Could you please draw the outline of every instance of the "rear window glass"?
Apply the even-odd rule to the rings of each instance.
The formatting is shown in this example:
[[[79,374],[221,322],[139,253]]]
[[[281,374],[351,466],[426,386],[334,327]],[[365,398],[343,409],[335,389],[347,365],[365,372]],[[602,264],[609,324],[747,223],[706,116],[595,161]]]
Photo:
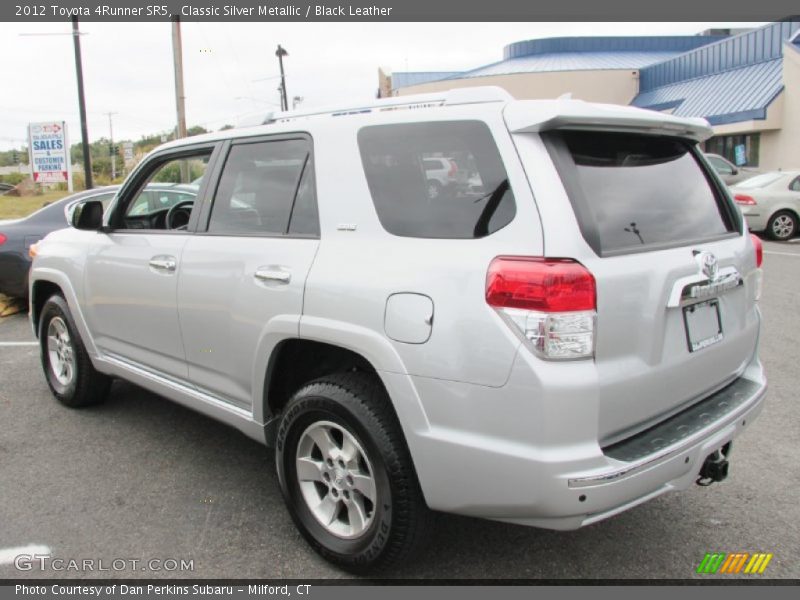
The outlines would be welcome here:
[[[363,165],[371,195],[380,221],[387,231],[398,236],[429,238],[451,238],[468,239],[484,237],[507,225],[515,215],[514,197],[500,156],[487,124],[477,121],[442,122],[383,125],[366,127],[359,130],[358,141]]]
[[[565,131],[557,134],[563,142],[559,167],[573,172],[563,174],[586,240],[601,254],[627,252],[653,246],[673,246],[721,236],[734,229],[730,214],[693,153],[689,142],[673,138],[632,134]]]

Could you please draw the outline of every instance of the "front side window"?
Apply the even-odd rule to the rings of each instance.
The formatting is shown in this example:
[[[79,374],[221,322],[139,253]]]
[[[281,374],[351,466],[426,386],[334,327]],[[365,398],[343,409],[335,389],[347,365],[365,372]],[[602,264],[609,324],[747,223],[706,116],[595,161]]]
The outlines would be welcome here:
[[[387,231],[397,236],[429,238],[474,239],[492,234],[512,221],[516,211],[514,198],[501,157],[488,126],[481,121],[451,121],[443,122],[380,125],[364,127],[358,132],[358,142],[367,182],[380,222]]]
[[[316,205],[311,178],[311,151],[310,142],[304,138],[237,144],[231,148],[217,189],[207,231],[218,234],[283,235],[290,233],[290,220],[293,224],[291,233],[306,234],[318,233]]]
[[[196,199],[210,158],[211,150],[204,150],[200,155],[184,156],[162,162],[152,171],[146,181],[141,185],[125,205],[121,229],[185,230],[195,209]]]

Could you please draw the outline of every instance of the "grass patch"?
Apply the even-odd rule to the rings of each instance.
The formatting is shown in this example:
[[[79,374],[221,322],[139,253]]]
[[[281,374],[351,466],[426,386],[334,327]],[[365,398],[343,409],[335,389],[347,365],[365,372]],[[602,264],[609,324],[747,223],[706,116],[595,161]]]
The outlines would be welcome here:
[[[51,203],[68,195],[68,191],[49,191],[39,195],[21,197],[5,196],[7,195],[0,196],[0,219],[9,219],[25,217],[42,207],[47,203]]]

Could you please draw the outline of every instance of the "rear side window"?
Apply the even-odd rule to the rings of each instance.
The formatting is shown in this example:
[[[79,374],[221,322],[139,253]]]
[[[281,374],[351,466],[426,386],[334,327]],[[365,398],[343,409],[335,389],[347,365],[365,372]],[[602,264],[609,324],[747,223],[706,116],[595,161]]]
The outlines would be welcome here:
[[[215,196],[208,227],[210,233],[247,235],[318,234],[316,203],[310,172],[310,142],[304,139],[292,139],[238,144],[231,147]],[[290,228],[290,220],[294,226]]]
[[[617,254],[649,248],[676,246],[723,236],[735,230],[735,220],[729,204],[707,175],[694,153],[690,142],[670,137],[617,133],[605,133],[578,131],[563,131],[547,135],[546,139],[566,186],[585,238],[598,254]]]
[[[378,216],[384,228],[394,235],[410,237],[468,239],[485,237],[510,223],[516,213],[514,198],[501,157],[487,125],[479,120],[383,125],[363,127],[358,134],[360,153],[369,188]]]

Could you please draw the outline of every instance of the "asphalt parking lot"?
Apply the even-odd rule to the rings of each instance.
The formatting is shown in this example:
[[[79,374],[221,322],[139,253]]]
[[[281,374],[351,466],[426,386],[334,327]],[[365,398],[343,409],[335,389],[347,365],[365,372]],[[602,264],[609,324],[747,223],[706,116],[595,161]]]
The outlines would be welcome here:
[[[344,578],[348,576],[316,556],[296,531],[280,497],[273,458],[263,447],[229,428],[124,382],[115,382],[106,405],[75,411],[56,404],[41,376],[36,345],[10,345],[33,340],[25,315],[0,319],[0,578],[60,577]],[[664,496],[604,522],[573,532],[553,532],[441,514],[430,547],[415,563],[385,574],[395,578],[691,578],[706,551],[775,553],[763,578],[800,578],[797,554],[800,537],[800,504],[794,494],[799,477],[800,405],[797,400],[800,362],[800,244],[765,243],[765,281],[761,305],[764,316],[761,352],[771,382],[767,405],[750,430],[735,443],[729,479],[723,483]],[[82,559],[183,559],[195,561],[193,572],[147,572],[131,568],[111,572],[19,571],[2,558],[4,549],[33,545],[48,547],[55,557]]]

